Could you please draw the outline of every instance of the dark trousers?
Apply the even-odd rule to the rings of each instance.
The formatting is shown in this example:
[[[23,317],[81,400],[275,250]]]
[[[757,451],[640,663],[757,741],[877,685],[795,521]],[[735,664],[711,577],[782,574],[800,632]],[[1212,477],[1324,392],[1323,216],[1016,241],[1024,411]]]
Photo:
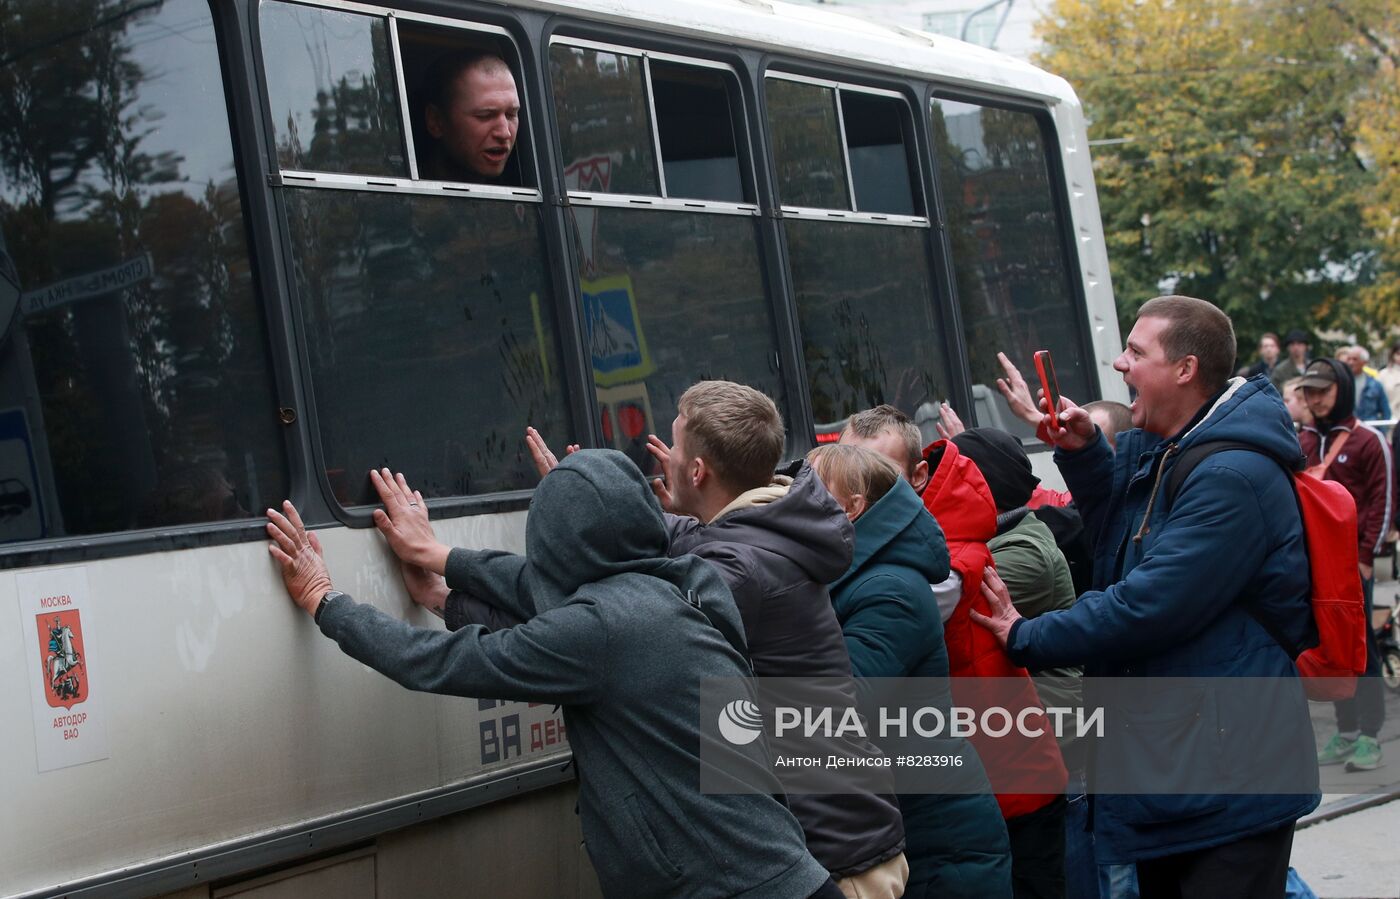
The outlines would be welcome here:
[[[1290,823],[1276,830],[1248,837],[1226,844],[1137,863],[1140,899],[1195,899],[1199,897],[1231,897],[1235,899],[1282,899],[1286,892],[1286,882],[1295,824]]]
[[[1365,675],[1358,679],[1356,692],[1353,698],[1334,703],[1338,729],[1342,732],[1360,731],[1365,736],[1377,738],[1385,719],[1385,711],[1383,685],[1380,676],[1380,650],[1371,624],[1373,603],[1373,578],[1362,581],[1365,600],[1367,655]]]
[[[1008,819],[1006,823],[1009,837],[1012,860],[1013,893],[1016,899],[1062,899],[1065,895],[1065,822],[1067,803],[1062,795],[1045,806],[1033,812]]]

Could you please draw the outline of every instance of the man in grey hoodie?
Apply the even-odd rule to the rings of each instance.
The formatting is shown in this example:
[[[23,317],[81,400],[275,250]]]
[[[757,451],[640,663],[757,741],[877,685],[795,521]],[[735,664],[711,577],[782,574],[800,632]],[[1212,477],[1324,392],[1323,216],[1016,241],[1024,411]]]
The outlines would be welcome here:
[[[774,790],[763,740],[739,747],[699,732],[699,690],[702,679],[748,677],[740,619],[730,592],[713,568],[694,556],[667,558],[668,538],[657,501],[638,469],[618,451],[600,450],[574,454],[544,479],[536,491],[526,527],[526,555],[448,548],[435,540],[421,499],[403,480],[374,476],[386,509],[376,510],[375,521],[404,565],[446,577],[445,584],[514,614],[523,624],[496,631],[470,624],[449,632],[417,628],[333,590],[316,535],[308,534],[290,501],[281,513],[268,509],[270,547],[291,597],[347,654],[411,689],[452,695],[561,703],[580,776],[579,811],[585,842],[606,896],[805,897],[836,890],[825,871],[805,849],[800,825],[775,797],[752,787]],[[724,758],[719,770],[743,773],[733,795],[699,793],[702,740],[708,758]]]
[[[843,574],[853,558],[854,532],[847,515],[807,464],[792,477],[773,476],[784,449],[784,426],[773,400],[755,389],[729,381],[701,381],[681,394],[670,447],[653,435],[648,446],[666,471],[666,486],[658,485],[666,515],[671,556],[692,553],[713,564],[732,591],[742,619],[754,673],[759,678],[802,678],[809,684],[806,703],[836,708],[856,705],[850,658],[826,585]],[[878,790],[879,775],[827,779],[833,790],[816,792],[811,778],[785,770],[790,806],[803,828],[809,850],[841,884],[847,895],[882,899],[901,895],[908,877],[904,826],[890,779]],[[526,439],[542,474],[557,462],[533,428]],[[842,736],[833,742],[847,754],[880,756],[869,740]],[[775,755],[803,755],[808,745],[791,735],[772,740]]]

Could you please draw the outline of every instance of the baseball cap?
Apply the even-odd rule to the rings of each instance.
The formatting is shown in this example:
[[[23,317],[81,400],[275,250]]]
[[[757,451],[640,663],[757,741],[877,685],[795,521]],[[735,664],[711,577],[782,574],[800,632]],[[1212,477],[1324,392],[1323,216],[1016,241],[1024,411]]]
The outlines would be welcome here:
[[[1307,366],[1299,382],[1299,386],[1307,388],[1325,388],[1337,383],[1336,371],[1327,360],[1319,359],[1312,362]]]
[[[1284,345],[1295,343],[1309,344],[1310,340],[1306,332],[1299,329],[1293,329],[1288,332],[1284,341]]]

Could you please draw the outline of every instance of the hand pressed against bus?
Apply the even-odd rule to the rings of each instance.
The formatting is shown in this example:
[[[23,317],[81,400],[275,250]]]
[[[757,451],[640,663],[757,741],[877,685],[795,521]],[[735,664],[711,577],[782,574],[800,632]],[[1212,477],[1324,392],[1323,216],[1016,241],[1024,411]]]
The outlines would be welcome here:
[[[420,158],[421,176],[430,180],[494,182],[502,178],[515,144],[519,123],[520,104],[515,81],[507,63],[498,56],[465,51],[446,55],[433,63],[425,77],[424,129],[433,141]]]

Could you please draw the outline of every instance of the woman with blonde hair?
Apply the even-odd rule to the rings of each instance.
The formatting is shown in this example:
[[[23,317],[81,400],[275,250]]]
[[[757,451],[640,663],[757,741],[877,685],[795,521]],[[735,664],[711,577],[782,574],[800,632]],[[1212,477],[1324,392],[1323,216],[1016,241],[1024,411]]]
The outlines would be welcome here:
[[[806,458],[855,526],[855,548],[851,568],[829,587],[856,678],[917,678],[919,707],[935,707],[950,716],[949,666],[941,618],[931,586],[949,577],[948,552],[940,527],[896,466],[882,455],[854,445],[828,444],[813,450]],[[887,755],[904,753],[957,755],[963,759],[956,788],[946,793],[904,793],[898,796],[906,831],[906,854],[910,867],[905,897],[1008,897],[1012,895],[1010,849],[1006,827],[975,749],[963,738],[943,737],[936,741],[913,738],[918,746],[903,746],[893,737],[880,745]],[[900,699],[910,702],[909,689],[903,689]]]

